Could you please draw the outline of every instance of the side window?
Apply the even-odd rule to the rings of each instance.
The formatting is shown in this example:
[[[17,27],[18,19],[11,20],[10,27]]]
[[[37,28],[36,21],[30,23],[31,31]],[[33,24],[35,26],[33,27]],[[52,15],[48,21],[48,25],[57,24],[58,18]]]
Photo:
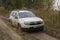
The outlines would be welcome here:
[[[15,12],[15,17],[18,17],[17,12]]]
[[[13,11],[12,14],[13,18],[15,15]]]

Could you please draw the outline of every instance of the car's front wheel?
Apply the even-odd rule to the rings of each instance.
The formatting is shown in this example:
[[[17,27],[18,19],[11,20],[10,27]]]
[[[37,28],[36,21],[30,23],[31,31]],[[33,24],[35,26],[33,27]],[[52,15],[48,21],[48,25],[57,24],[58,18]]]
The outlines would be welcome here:
[[[19,31],[23,32],[24,31],[20,24],[19,25],[19,22],[17,27]]]
[[[44,26],[42,26],[39,28],[41,32],[42,31],[44,30]]]

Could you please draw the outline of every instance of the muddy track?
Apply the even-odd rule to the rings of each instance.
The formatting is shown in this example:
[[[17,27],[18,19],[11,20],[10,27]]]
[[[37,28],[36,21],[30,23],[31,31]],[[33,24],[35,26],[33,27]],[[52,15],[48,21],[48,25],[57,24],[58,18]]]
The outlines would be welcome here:
[[[30,33],[24,32],[20,32],[16,30],[15,31],[16,27],[15,29],[12,27],[11,26],[9,22],[8,23],[8,18],[2,17],[3,21],[7,24],[6,25],[12,28],[12,30],[13,30],[18,34],[20,35],[22,39],[27,40],[58,40],[58,39],[51,36],[43,32],[36,32]],[[8,33],[10,37],[11,33],[8,31],[6,31],[10,33]],[[9,30],[9,28],[8,28],[4,30]],[[12,37],[12,39],[14,38],[16,37]],[[15,34],[16,33],[12,32],[13,33]],[[3,29],[2,27],[1,29]],[[3,24],[3,23],[2,22],[2,24]],[[13,35],[14,34],[12,34],[12,35]],[[19,37],[18,36],[18,38],[19,38]]]
[[[5,40],[22,40],[22,39],[17,33],[16,35],[16,31],[15,33],[11,28],[8,28],[10,27],[5,24],[7,23],[4,23],[0,18],[0,27],[1,31],[6,35],[3,36],[7,39]]]
[[[25,34],[25,40],[59,40],[55,38],[48,35],[44,33],[35,33],[37,34],[31,33],[33,34]]]

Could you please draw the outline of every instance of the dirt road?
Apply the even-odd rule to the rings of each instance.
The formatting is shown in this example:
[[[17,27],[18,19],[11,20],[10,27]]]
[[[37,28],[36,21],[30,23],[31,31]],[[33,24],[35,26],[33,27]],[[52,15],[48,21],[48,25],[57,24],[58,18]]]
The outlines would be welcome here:
[[[4,36],[8,39],[5,40],[58,40],[58,39],[51,36],[43,32],[37,32],[31,33],[23,32],[24,35],[22,37],[19,35],[18,34],[22,32],[17,33],[10,28],[9,25],[10,25],[8,21],[8,24],[6,20],[5,23],[1,18],[0,20],[0,28],[3,32],[3,33],[7,34]]]
[[[25,40],[58,40],[58,39],[50,36],[44,33],[29,33],[31,34],[27,34],[23,37],[25,37]]]
[[[7,23],[4,23],[0,18],[0,27],[1,31],[5,34],[4,38],[5,36],[6,40],[22,40],[22,38],[14,31],[10,28],[8,28],[10,27],[5,24]]]

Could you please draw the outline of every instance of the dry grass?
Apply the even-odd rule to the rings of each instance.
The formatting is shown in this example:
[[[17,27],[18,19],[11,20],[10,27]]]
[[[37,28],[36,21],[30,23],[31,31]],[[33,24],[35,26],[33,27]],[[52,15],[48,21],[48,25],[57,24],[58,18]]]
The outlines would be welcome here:
[[[59,28],[60,28],[60,13],[58,12],[51,11],[47,12],[49,11],[39,10],[33,10],[35,9],[31,10],[37,14],[37,16],[38,16],[42,18],[44,20],[45,24],[46,27]]]
[[[55,12],[48,12],[50,13],[45,13],[45,15],[41,14],[43,15],[41,16],[44,20],[47,27],[53,27],[56,28],[54,27],[59,28],[60,26],[60,17],[59,16],[60,14]]]
[[[2,15],[8,17],[10,12],[10,11],[5,9],[4,7],[0,7],[0,15]]]

